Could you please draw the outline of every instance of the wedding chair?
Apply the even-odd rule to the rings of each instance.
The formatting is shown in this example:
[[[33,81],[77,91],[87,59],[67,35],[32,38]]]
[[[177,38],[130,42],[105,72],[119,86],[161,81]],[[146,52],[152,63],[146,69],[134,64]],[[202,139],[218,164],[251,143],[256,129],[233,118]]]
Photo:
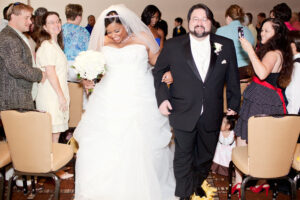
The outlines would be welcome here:
[[[60,180],[55,173],[65,166],[73,157],[73,150],[69,145],[57,143],[52,143],[52,132],[51,117],[49,113],[44,113],[35,111],[21,112],[13,110],[9,110],[5,111],[1,111],[1,116],[6,136],[14,170],[14,174],[10,179],[8,185],[8,191],[7,200],[11,199],[12,186],[12,182],[16,176],[40,176],[53,178],[55,182],[55,193],[54,198],[58,200],[59,196]]]
[[[68,124],[70,128],[75,128],[78,124],[81,118],[83,111],[83,90],[82,86],[78,83],[68,82],[69,93],[70,97],[69,116],[69,120]]]
[[[294,178],[294,182],[297,187],[297,183],[300,178],[300,144],[299,142],[296,146],[295,152],[294,153],[294,157],[292,165],[292,168],[296,170],[298,173]]]
[[[292,199],[296,199],[296,187],[292,179],[287,176],[291,167],[293,160],[294,152],[300,131],[300,116],[294,115],[276,115],[270,116],[262,115],[258,115],[250,118],[248,122],[248,146],[237,147],[232,150],[232,160],[229,166],[229,178],[228,199],[231,199],[232,177],[233,168],[234,166],[242,172],[245,176],[241,184],[241,199],[245,200],[245,186],[249,180],[268,179],[284,179],[289,181],[291,186],[291,195]]]
[[[7,143],[3,141],[1,141],[0,144],[0,170],[1,168],[0,175],[0,199],[3,199],[4,197],[4,190],[5,172],[5,167],[12,162],[11,161],[11,160],[9,151]]]

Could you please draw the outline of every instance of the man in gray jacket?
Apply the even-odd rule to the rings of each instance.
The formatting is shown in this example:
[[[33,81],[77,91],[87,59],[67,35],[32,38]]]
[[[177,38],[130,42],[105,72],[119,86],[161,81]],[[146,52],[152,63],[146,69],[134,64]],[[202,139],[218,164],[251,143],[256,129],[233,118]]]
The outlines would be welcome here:
[[[45,73],[38,69],[33,67],[33,63],[34,61],[30,49],[28,40],[22,33],[28,31],[31,23],[31,17],[33,8],[27,5],[20,3],[14,3],[9,8],[7,12],[8,20],[8,25],[0,33],[0,111],[11,109],[20,109],[29,110],[34,109],[34,104],[31,93],[32,87],[34,82],[43,82],[45,79]]]

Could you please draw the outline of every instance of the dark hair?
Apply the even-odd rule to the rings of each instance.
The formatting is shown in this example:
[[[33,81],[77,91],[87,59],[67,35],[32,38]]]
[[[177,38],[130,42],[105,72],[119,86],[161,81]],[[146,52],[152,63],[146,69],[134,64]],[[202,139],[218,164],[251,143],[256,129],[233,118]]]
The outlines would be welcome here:
[[[166,37],[168,33],[168,25],[166,21],[164,20],[160,20],[159,22],[158,20],[157,27],[160,28],[164,33],[164,40],[166,40]]]
[[[266,14],[262,12],[260,12],[257,16],[264,18],[266,18]]]
[[[79,4],[68,4],[65,8],[65,12],[66,18],[71,20],[75,20],[77,16],[82,16],[83,10],[82,6]]]
[[[47,9],[43,7],[41,7],[37,8],[34,12],[34,15],[37,16],[42,16],[48,12],[48,10]]]
[[[295,44],[296,46],[297,52],[300,52],[300,31],[289,31],[288,33],[288,37],[290,42]]]
[[[235,4],[233,5],[232,5],[227,9],[225,13],[225,17],[229,16],[232,20],[239,20],[240,22],[244,22],[244,18],[245,14],[243,10],[239,5]]]
[[[46,26],[48,16],[52,15],[56,15],[59,19],[60,20],[59,14],[55,12],[51,11],[50,11],[43,15],[41,22],[41,27],[40,31],[38,35],[38,38],[36,46],[36,52],[41,45],[43,41],[47,40],[51,40],[51,36],[43,27],[45,24]],[[58,34],[57,39],[57,41],[62,50],[64,49],[63,40],[63,35],[62,31]]]
[[[109,25],[113,23],[117,23],[122,24],[117,12],[115,11],[111,11],[105,16],[107,16],[104,20],[105,28]]]
[[[230,126],[229,130],[233,130],[234,129],[237,118],[237,116],[235,115],[228,115],[225,113],[223,113],[223,118],[226,118],[228,126],[229,124]]]
[[[284,88],[287,86],[290,81],[291,76],[293,67],[292,63],[293,61],[293,57],[291,48],[288,39],[287,35],[288,31],[283,21],[277,18],[268,18],[262,23],[262,27],[266,22],[271,22],[273,28],[275,32],[273,37],[271,38],[264,44],[259,49],[257,53],[258,57],[261,59],[265,56],[267,52],[271,51],[278,50],[280,51],[283,57],[283,59],[282,68],[280,72],[280,76],[278,82],[279,86],[283,87]]]
[[[198,4],[197,4],[193,6],[190,8],[187,16],[188,22],[190,21],[191,15],[193,11],[197,9],[201,9],[205,10],[206,15],[208,19],[212,22],[213,20],[213,14],[211,10],[204,4],[200,4],[202,3]]]
[[[93,15],[89,15],[87,19],[91,18],[89,17],[94,17],[95,19],[95,16]]]
[[[3,18],[7,20],[8,20],[7,13],[7,12],[9,8],[12,4],[11,2],[10,4],[3,9]]]
[[[277,5],[273,7],[274,14],[275,18],[278,18],[284,21],[284,22],[288,22],[290,20],[292,12],[291,11],[290,7],[285,3],[280,3],[282,4],[277,4]]]
[[[181,24],[183,23],[183,19],[179,17],[178,17],[174,19],[176,20],[175,21]]]
[[[248,13],[245,14],[247,15],[249,22],[249,24],[251,24],[253,19],[253,15],[252,14],[248,12]]]
[[[161,18],[161,13],[159,9],[154,5],[149,5],[147,6],[146,6],[142,13],[141,18],[141,19],[147,26],[151,23],[151,19],[157,12],[158,14],[158,18],[159,18],[158,22]]]

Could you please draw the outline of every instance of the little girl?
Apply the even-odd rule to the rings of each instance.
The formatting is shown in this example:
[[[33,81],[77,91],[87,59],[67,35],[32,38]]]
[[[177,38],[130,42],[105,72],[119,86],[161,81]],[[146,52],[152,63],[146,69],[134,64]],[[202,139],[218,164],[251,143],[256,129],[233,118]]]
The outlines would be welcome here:
[[[216,173],[221,175],[228,176],[228,170],[229,164],[231,160],[232,149],[236,146],[234,134],[233,129],[234,129],[235,121],[235,116],[226,116],[226,114],[224,114],[220,132],[219,139],[216,149],[211,169],[213,173]]]

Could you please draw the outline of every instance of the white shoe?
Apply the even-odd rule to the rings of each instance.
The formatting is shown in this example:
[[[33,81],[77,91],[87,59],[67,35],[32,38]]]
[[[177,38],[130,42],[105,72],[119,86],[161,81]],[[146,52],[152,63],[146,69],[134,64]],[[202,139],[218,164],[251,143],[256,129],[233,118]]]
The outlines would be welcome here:
[[[23,187],[23,180],[21,179],[17,179],[16,181],[16,185],[19,187]],[[31,180],[27,180],[27,186],[31,186]]]

